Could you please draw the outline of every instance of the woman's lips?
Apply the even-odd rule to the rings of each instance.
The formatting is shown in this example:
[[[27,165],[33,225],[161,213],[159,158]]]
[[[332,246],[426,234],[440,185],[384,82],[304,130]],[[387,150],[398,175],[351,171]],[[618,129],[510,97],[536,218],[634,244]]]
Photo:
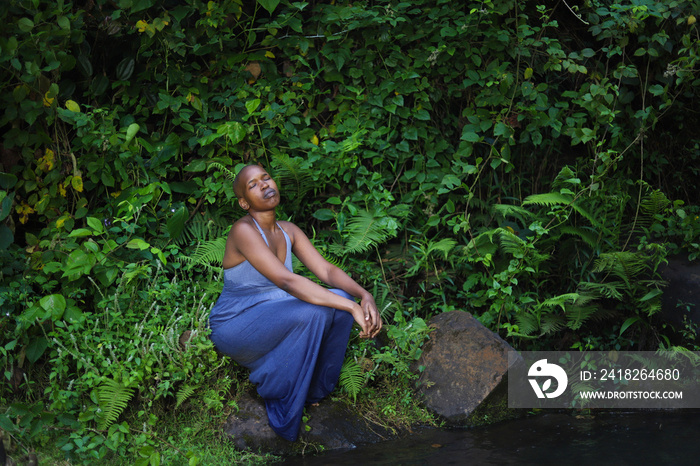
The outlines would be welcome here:
[[[268,199],[276,195],[277,193],[274,189],[270,188],[264,192],[264,199]]]

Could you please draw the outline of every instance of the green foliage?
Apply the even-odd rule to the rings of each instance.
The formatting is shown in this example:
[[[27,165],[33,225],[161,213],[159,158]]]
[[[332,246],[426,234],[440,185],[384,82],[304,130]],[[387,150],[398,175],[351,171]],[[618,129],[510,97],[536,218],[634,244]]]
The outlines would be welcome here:
[[[106,430],[110,425],[116,421],[119,416],[126,408],[128,403],[134,395],[133,389],[126,387],[120,383],[112,379],[106,379],[96,390],[96,397],[101,410],[97,426],[99,430]]]
[[[358,395],[366,380],[361,366],[356,363],[353,359],[346,359],[341,369],[338,383],[340,387],[352,397],[355,402]]]
[[[158,463],[159,448],[133,434],[130,414],[134,405],[166,403],[220,407],[225,387],[207,386],[219,363],[203,330],[204,308],[217,294],[223,240],[230,225],[238,216],[231,176],[246,163],[260,163],[273,172],[283,191],[281,214],[309,232],[320,251],[377,294],[387,315],[402,313],[382,349],[358,348],[354,355],[366,379],[357,399],[382,388],[387,403],[379,411],[411,406],[409,368],[425,335],[422,324],[438,312],[464,308],[520,348],[628,349],[691,344],[692,328],[665,329],[658,310],[663,287],[657,271],[668,253],[700,258],[698,104],[698,30],[695,2],[642,0],[626,4],[590,0],[572,11],[565,3],[496,1],[455,4],[438,0],[354,2],[227,1],[219,2],[92,1],[82,4],[40,0],[2,3],[0,10],[4,28],[0,41],[1,84],[0,213],[0,348],[6,384],[0,385],[2,406],[21,400],[7,418],[26,436],[51,416],[74,434],[61,441],[68,456],[92,459],[109,451],[122,453],[132,439],[132,456]],[[90,397],[106,379],[136,393],[107,431],[96,433],[98,419],[80,406],[99,407]],[[184,352],[175,340],[186,329],[197,332]],[[182,280],[196,284],[207,300],[197,304]]]

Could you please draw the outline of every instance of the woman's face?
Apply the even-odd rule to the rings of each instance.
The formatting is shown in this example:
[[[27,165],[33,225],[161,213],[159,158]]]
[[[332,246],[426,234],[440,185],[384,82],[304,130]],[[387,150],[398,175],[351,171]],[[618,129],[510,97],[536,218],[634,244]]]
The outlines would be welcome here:
[[[254,165],[245,168],[241,176],[241,191],[242,195],[239,199],[239,203],[244,210],[266,210],[273,209],[280,203],[280,197],[277,185],[268,173],[261,167]]]

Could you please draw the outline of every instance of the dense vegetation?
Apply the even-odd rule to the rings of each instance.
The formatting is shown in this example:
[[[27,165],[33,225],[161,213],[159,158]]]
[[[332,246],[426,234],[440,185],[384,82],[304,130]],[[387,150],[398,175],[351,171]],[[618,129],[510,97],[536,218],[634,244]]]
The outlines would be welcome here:
[[[670,254],[696,259],[700,253],[699,188],[700,165],[699,102],[700,39],[695,1],[559,2],[500,0],[330,1],[244,0],[13,0],[0,4],[1,149],[0,160],[0,349],[3,373],[0,388],[0,428],[25,450],[55,446],[72,462],[118,459],[146,464],[216,462],[204,445],[211,443],[211,426],[235,408],[235,395],[246,388],[246,372],[216,353],[207,337],[206,316],[221,287],[219,267],[226,228],[244,212],[236,207],[230,177],[244,164],[259,163],[272,171],[284,193],[280,215],[301,225],[324,254],[373,291],[390,327],[378,346],[353,338],[338,394],[395,423],[419,421],[409,366],[419,355],[430,315],[463,308],[519,349],[650,349],[679,346],[695,349],[695,326],[674,327],[659,316],[662,283],[657,270]],[[210,422],[198,428],[182,419],[187,417]]]

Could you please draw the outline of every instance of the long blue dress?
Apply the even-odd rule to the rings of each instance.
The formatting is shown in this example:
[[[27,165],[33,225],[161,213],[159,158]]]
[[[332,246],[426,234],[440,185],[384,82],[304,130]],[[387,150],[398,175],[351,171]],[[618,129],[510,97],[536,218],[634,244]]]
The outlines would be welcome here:
[[[278,435],[290,441],[296,441],[305,405],[319,401],[333,390],[337,382],[354,319],[350,313],[304,302],[279,288],[254,268],[248,261],[224,270],[224,288],[210,315],[211,339],[219,350],[250,370],[249,380],[256,385],[258,393],[265,401],[269,424]],[[282,228],[287,246],[284,266],[292,272],[292,255],[290,238]],[[341,290],[330,290],[351,300],[350,295]],[[255,222],[265,242],[269,244],[260,226]]]

